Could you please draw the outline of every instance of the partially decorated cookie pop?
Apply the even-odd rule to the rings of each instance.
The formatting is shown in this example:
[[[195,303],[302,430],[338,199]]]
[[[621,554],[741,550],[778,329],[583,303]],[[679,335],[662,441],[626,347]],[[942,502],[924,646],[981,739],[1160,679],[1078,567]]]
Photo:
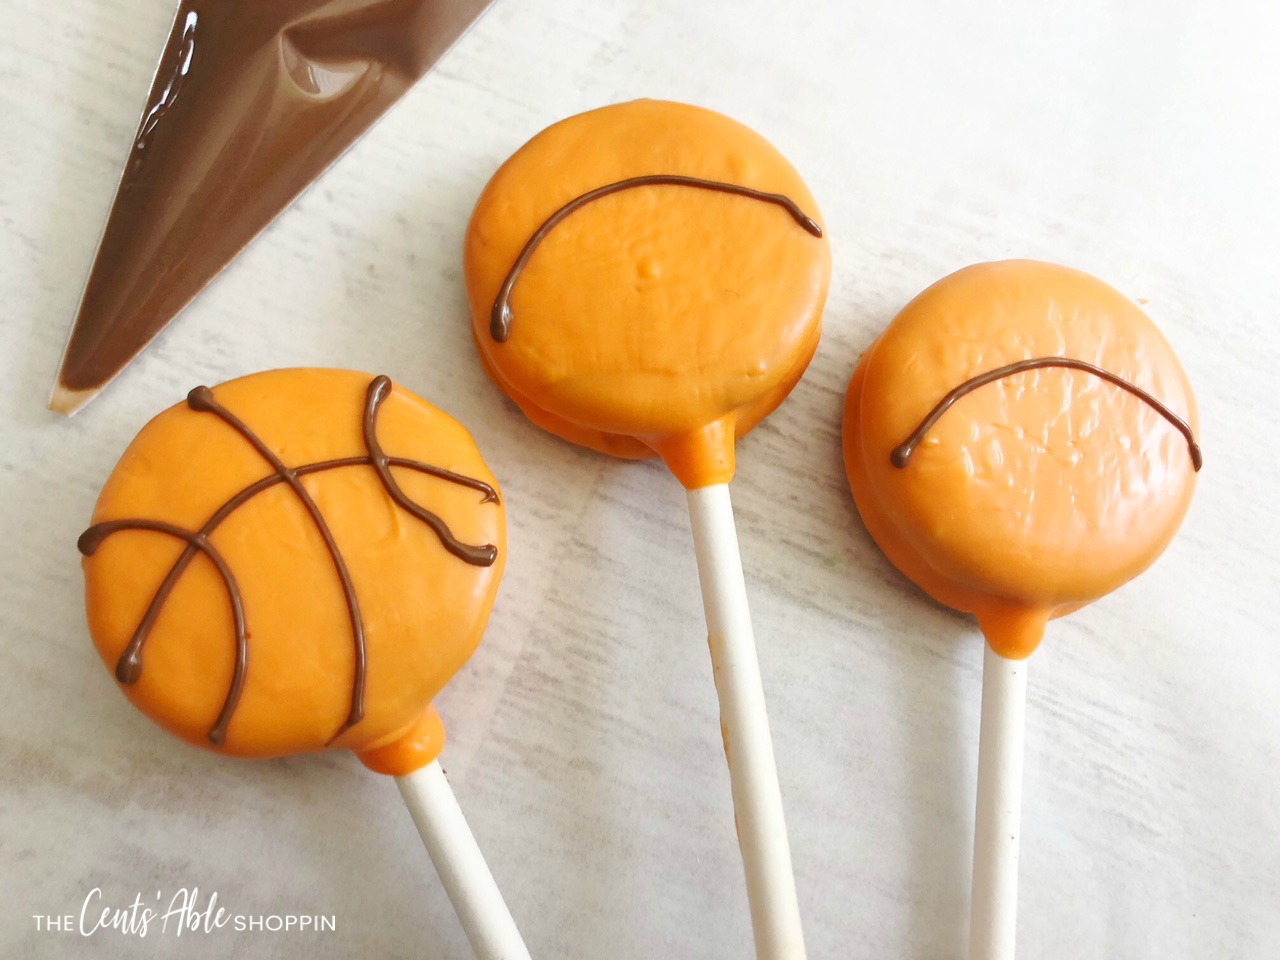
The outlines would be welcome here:
[[[784,821],[727,485],[735,471],[735,441],[779,405],[804,372],[817,347],[831,259],[815,202],[798,173],[770,143],[740,123],[705,109],[670,102],[638,101],[599,109],[557,123],[528,142],[499,169],[478,201],[466,239],[465,268],[476,341],[489,374],[536,424],[572,442],[624,458],[661,457],[687,489],[758,955],[797,958],[804,952]]]
[[[1187,377],[1168,343],[1141,309],[1111,287],[1079,271],[1036,261],[1009,261],[970,266],[934,284],[904,308],[861,360],[849,388],[844,424],[844,456],[855,501],[868,530],[896,567],[944,604],[975,615],[986,637],[971,919],[971,960],[1014,957],[1026,659],[1040,643],[1047,622],[1098,599],[1144,571],[1164,551],[1188,509],[1202,461],[1194,399]]]
[[[476,649],[494,603],[505,561],[505,512],[497,484],[463,425],[387,378],[340,370],[271,371],[191,392],[186,400],[155,417],[130,445],[104,487],[90,527],[82,535],[89,626],[97,649],[132,703],[166,730],[195,745],[237,757],[271,757],[329,749],[352,749],[369,768],[395,777],[479,957],[519,957],[528,955],[438,764],[445,731],[431,702]]]

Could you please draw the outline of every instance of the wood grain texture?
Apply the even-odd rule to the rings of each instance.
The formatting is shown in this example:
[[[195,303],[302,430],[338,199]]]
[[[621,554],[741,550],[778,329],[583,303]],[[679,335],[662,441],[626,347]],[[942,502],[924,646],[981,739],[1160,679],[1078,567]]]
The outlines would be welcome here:
[[[1206,468],[1184,532],[1148,575],[1052,629],[1030,672],[1019,943],[1026,958],[1260,958],[1280,956],[1280,654],[1280,444],[1276,443],[1278,148],[1274,8],[1260,3],[1132,2],[795,4],[501,0],[428,79],[265,234],[86,411],[68,423],[42,406],[172,11],[162,0],[7,0],[0,12],[0,354],[0,486],[7,506],[0,571],[0,953],[7,957],[467,957],[467,946],[394,789],[342,754],[255,764],[210,757],[163,736],[124,702],[85,636],[75,539],[114,460],[145,419],[195,386],[277,365],[347,365],[395,376],[470,425],[510,499],[510,566],[486,644],[439,703],[452,737],[444,759],[464,809],[535,957],[746,957],[750,938],[683,494],[657,465],[614,463],[539,433],[484,379],[471,344],[459,257],[467,216],[487,177],[530,134],[574,111],[641,95],[688,100],[727,112],[769,135],[808,178],[830,228],[836,269],[821,351],[793,397],[742,444],[734,497],[810,952],[814,958],[960,958],[964,951],[982,647],[971,623],[932,604],[888,565],[860,527],[839,461],[839,409],[857,357],[901,305],[932,280],[970,262],[1016,255],[1053,259],[1093,272],[1142,302],[1182,355],[1201,401]],[[75,913],[94,884],[115,905],[141,892],[197,885],[237,912],[337,913],[338,932],[321,935],[37,935],[32,914]]]

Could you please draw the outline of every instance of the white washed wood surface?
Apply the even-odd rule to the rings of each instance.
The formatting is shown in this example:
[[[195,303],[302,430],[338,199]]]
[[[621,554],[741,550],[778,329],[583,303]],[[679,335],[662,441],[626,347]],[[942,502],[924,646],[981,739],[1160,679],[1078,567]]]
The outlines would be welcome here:
[[[1031,668],[1019,943],[1026,959],[1280,957],[1280,461],[1276,427],[1280,348],[1277,15],[1273,4],[1237,2],[855,3],[502,0],[431,76],[220,278],[95,404],[69,423],[42,406],[172,11],[165,0],[4,0],[0,5],[0,489],[5,507],[0,578],[0,955],[7,957],[467,957],[467,946],[393,787],[341,754],[256,764],[225,761],[170,740],[127,706],[93,651],[84,628],[75,539],[114,460],[144,420],[194,386],[281,364],[345,365],[391,374],[470,424],[509,497],[512,559],[486,644],[440,702],[451,736],[444,763],[536,958],[746,958],[750,936],[683,495],[660,467],[611,462],[538,433],[484,378],[469,338],[459,253],[470,207],[497,163],[542,126],[581,109],[642,95],[682,99],[720,109],[764,131],[806,175],[830,225],[836,268],[821,351],[795,395],[742,445],[734,493],[810,951],[813,958],[961,958],[964,946],[982,648],[971,623],[930,603],[887,564],[858,524],[838,456],[838,420],[846,383],[860,352],[906,300],[934,279],[972,261],[1022,255],[1057,260],[1094,272],[1143,302],[1182,355],[1201,401],[1206,467],[1187,525],[1165,557],[1141,580],[1053,628]],[[78,935],[35,933],[34,914],[75,913],[93,885],[113,904],[194,884],[236,912],[337,914],[336,934]]]

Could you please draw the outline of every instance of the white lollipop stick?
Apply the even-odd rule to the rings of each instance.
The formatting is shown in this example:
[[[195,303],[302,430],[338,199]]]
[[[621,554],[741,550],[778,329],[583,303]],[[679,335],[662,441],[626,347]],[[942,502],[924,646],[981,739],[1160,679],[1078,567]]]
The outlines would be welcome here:
[[[760,960],[804,960],[805,950],[783,809],[728,486],[723,484],[687,492],[723,733],[757,955]]]
[[[439,762],[435,762],[408,775],[396,778],[400,791],[476,955],[481,960],[529,960],[529,953],[459,806]]]
[[[985,643],[972,890],[969,960],[1013,960],[1015,954],[1019,848],[1026,691],[1027,660],[1007,660]]]

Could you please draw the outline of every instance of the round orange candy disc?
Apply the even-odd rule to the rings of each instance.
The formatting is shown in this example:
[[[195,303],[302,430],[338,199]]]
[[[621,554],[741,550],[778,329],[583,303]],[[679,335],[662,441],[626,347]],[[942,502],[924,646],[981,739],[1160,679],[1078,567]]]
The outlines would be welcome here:
[[[893,563],[938,601],[976,615],[995,651],[1012,659],[1029,655],[1041,639],[1045,622],[1105,595],[1145,570],[1166,549],[1188,509],[1200,463],[1195,403],[1186,375],[1166,340],[1143,312],[1120,293],[1090,275],[1033,260],[972,265],[934,284],[904,308],[861,360],[849,388],[844,425],[844,456],[855,500],[868,530]]]
[[[90,528],[81,536],[89,624],[96,647],[134,705],[168,731],[198,746],[241,757],[270,757],[329,748],[351,749],[376,770],[401,776],[436,759],[445,735],[431,701],[476,649],[493,604],[505,561],[505,514],[495,481],[466,430],[451,417],[386,378],[340,370],[297,369],[263,373],[197,391],[147,424],[124,454],[102,491]]]
[[[625,458],[661,455],[687,488],[728,482],[734,471],[734,441],[775,408],[798,381],[817,347],[831,259],[813,198],[794,169],[771,144],[747,127],[713,111],[671,102],[637,101],[598,109],[557,123],[526,144],[497,171],[477,204],[466,239],[465,270],[477,343],[489,373],[535,423],[571,441]]]

